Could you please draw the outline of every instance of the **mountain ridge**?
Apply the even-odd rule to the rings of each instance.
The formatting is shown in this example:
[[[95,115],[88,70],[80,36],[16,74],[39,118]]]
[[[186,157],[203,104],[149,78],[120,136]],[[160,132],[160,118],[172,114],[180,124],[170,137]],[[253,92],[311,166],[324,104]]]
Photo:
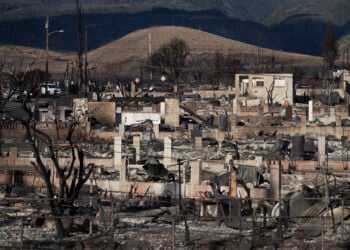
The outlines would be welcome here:
[[[327,1],[323,0],[311,0],[307,1],[295,0],[268,0],[264,1],[256,0],[237,1],[221,0],[190,0],[167,1],[155,0],[151,1],[131,0],[121,0],[117,1],[105,0],[96,1],[88,0],[82,0],[83,24],[89,31],[89,49],[96,48],[136,30],[159,25],[177,25],[202,30],[222,36],[263,47],[280,50],[313,55],[322,55],[322,43],[326,28],[330,24],[334,24],[338,40],[350,34],[350,8],[350,1],[346,0]],[[70,0],[55,1],[51,0],[3,0],[0,4],[0,44],[10,44],[36,47],[41,48],[45,46],[45,37],[44,24],[46,15],[50,15],[50,30],[65,29],[65,34],[50,36],[50,48],[54,50],[75,51],[77,38],[76,29],[75,2]],[[340,9],[337,13],[333,11]]]
[[[267,25],[276,25],[285,19],[300,14],[316,14],[320,16],[323,21],[330,22],[337,26],[343,25],[350,21],[350,17],[348,14],[350,10],[350,2],[347,0],[335,0],[331,1],[327,0],[263,0],[265,1],[257,0],[189,0],[168,1],[158,0],[121,0],[117,1],[105,0],[100,0],[97,2],[94,0],[81,0],[82,9],[84,13],[90,14],[127,13],[150,11],[155,8],[167,8],[177,10],[196,11],[212,9],[216,9],[222,12],[228,17],[251,21]],[[41,17],[48,15],[55,16],[75,13],[75,1],[67,0],[62,0],[58,1],[52,0],[15,0],[3,0],[0,4],[0,21],[6,21],[17,20],[22,18]]]
[[[121,0],[117,1],[103,0],[96,1],[90,0],[82,0],[81,3],[83,12],[88,14],[99,13],[107,14],[110,13],[131,13],[149,11],[155,8],[167,8],[176,10],[199,11],[201,10],[216,9],[224,13],[229,17],[233,17],[243,20],[248,20],[262,23],[275,8],[293,0],[267,0],[263,1],[257,0],[238,0],[234,1],[226,0],[183,0],[173,1],[151,0]],[[75,2],[70,0],[59,0],[61,1],[48,0],[44,1],[40,0],[18,0],[15,2],[12,0],[3,0],[0,6],[0,20],[5,21],[10,21],[14,18],[18,19],[23,18],[37,17],[39,16],[43,17],[47,15],[53,16],[65,14],[75,14]]]

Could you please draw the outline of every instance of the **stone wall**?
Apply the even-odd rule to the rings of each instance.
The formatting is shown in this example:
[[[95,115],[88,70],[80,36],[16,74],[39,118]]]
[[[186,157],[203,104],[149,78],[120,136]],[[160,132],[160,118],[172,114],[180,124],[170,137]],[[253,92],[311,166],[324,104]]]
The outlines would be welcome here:
[[[109,131],[105,131],[93,130],[93,132],[92,130],[90,134],[91,136],[91,137],[95,138],[99,138],[107,140],[109,142],[113,142],[114,138],[114,137],[118,136],[119,133],[117,132]]]
[[[309,161],[297,160],[292,162],[294,164],[297,171],[313,171],[319,167],[323,167],[317,162],[319,161]],[[338,171],[342,171],[350,167],[348,162],[344,161],[335,161],[333,160],[328,162],[328,169],[331,170]],[[234,164],[237,165],[256,166],[256,160],[234,160]],[[288,171],[290,162],[289,160],[282,160],[281,162],[284,171]],[[268,172],[268,167],[266,161],[262,161],[262,167],[264,167]],[[274,163],[277,164],[277,161]]]
[[[35,158],[29,157],[8,157],[4,156],[6,157],[0,157],[0,166],[4,169],[11,169],[14,165],[16,168],[19,167],[32,166],[31,162],[35,162]],[[102,166],[111,168],[115,165],[114,164],[113,158],[103,159],[105,158],[84,158],[84,164],[87,165],[90,163],[96,164],[94,165],[98,166]],[[62,166],[67,165],[71,164],[70,163],[71,158],[60,158],[58,163]],[[52,161],[48,158],[42,158],[43,163],[50,168],[53,168],[53,165]],[[78,167],[79,166],[79,162],[77,159],[74,166]]]
[[[226,96],[235,94],[235,90],[234,89],[232,90],[194,90],[191,92],[185,92],[184,95],[191,95],[196,94],[200,95],[201,98],[217,98],[221,96]]]
[[[24,139],[26,135],[26,131],[23,125],[19,122],[1,121],[0,124],[0,135],[2,139]],[[57,127],[58,129],[58,133],[61,139],[65,139],[69,128],[71,124],[70,122],[59,122],[56,124],[53,122],[37,122],[36,127],[53,138],[57,139]],[[89,129],[89,124],[85,124],[88,126],[81,126],[78,132],[77,128],[72,136],[79,136],[83,133],[89,133],[90,127]]]
[[[115,124],[115,115],[116,111],[114,102],[89,102],[88,105],[89,112],[89,116],[92,117],[96,118],[97,122],[100,124]]]
[[[324,136],[331,135],[336,137],[334,138],[341,139],[342,134],[347,135],[350,133],[350,127],[343,127],[337,126],[339,127],[325,126],[308,126],[299,124],[295,126],[288,125],[284,126],[264,126],[266,127],[258,126],[235,126],[235,123],[233,123],[231,129],[232,138],[237,139],[245,138],[249,134],[256,134],[262,131],[269,134],[276,132],[279,134],[283,134],[292,136],[298,134],[311,135],[309,134],[320,135],[326,135]]]

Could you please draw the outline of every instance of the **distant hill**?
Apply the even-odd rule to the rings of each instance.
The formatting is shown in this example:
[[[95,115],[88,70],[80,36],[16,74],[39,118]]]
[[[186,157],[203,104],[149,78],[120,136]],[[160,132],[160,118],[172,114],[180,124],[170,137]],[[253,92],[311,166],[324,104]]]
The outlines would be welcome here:
[[[192,55],[197,56],[213,54],[217,51],[239,55],[241,60],[246,62],[255,58],[258,52],[258,47],[229,39],[205,32],[184,27],[168,26],[160,26],[135,31],[115,41],[109,43],[94,50],[89,51],[88,55],[89,67],[91,72],[100,72],[106,70],[110,72],[113,70],[117,73],[122,73],[127,74],[139,72],[141,65],[145,66],[147,58],[149,54],[149,45],[150,43],[153,51],[174,37],[183,39],[188,43]],[[0,46],[0,53],[5,59],[10,60],[14,59],[19,62],[24,66],[33,63],[33,68],[39,68],[44,69],[45,65],[45,51],[42,49],[38,49],[16,46]],[[322,59],[318,57],[272,50],[264,49],[265,55],[274,55],[278,61],[282,59],[290,66],[294,65],[311,67],[313,66],[317,67],[322,63]],[[71,53],[50,52],[49,63],[50,72],[63,75],[67,65],[70,67],[76,62],[76,55]],[[151,42],[148,41],[151,37]]]
[[[45,50],[30,47],[18,46],[10,46],[4,45],[0,47],[0,57],[4,66],[3,70],[6,72],[11,72],[14,70],[17,72],[26,70],[29,66],[32,69],[40,69],[45,70],[45,54],[46,56]],[[56,74],[63,74],[66,68],[67,63],[76,61],[76,55],[69,53],[56,52],[50,51],[49,54],[49,72]]]
[[[88,43],[89,49],[95,49],[107,43],[118,39],[136,30],[142,29],[154,26],[174,25],[187,27],[204,31],[228,38],[255,45],[272,49],[294,52],[313,55],[320,55],[322,42],[327,25],[325,22],[306,16],[295,17],[288,19],[277,25],[268,27],[258,23],[250,21],[243,21],[239,19],[229,18],[217,10],[195,11],[191,12],[179,10],[159,9],[155,9],[151,11],[123,14],[83,14],[83,22],[88,31]],[[7,44],[36,47],[41,48],[45,48],[45,32],[44,28],[45,18],[41,17],[26,19],[21,19],[17,21],[0,22],[0,44]],[[76,25],[77,19],[75,15],[65,15],[50,17],[50,30],[64,29],[66,33],[55,34],[50,37],[50,49],[64,51],[76,51],[77,45],[77,36]],[[347,26],[335,29],[339,38],[340,37],[347,34]]]
[[[136,31],[129,34],[117,40],[107,44],[99,48],[89,52],[88,55],[91,67],[102,68],[111,65],[132,65],[138,68],[140,67],[139,63],[146,64],[146,60],[149,55],[149,45],[150,43],[153,52],[163,44],[168,42],[175,37],[185,40],[189,46],[192,54],[196,55],[209,54],[213,54],[218,51],[225,54],[230,53],[240,55],[241,60],[249,60],[251,55],[257,56],[259,47],[226,38],[198,30],[183,27],[169,26],[161,26],[159,27],[153,27]],[[290,65],[319,66],[322,62],[322,58],[300,54],[265,49],[266,54],[272,54],[277,58],[286,60]],[[136,61],[138,64],[131,63]]]
[[[89,49],[97,48],[109,42],[120,38],[136,30],[156,26],[172,25],[188,27],[201,30],[229,38],[265,47],[282,49],[283,44],[277,35],[269,28],[264,27],[262,24],[236,19],[228,18],[222,13],[216,10],[196,11],[191,12],[189,11],[164,9],[153,9],[155,10],[133,13],[95,14],[83,14],[83,22],[88,31],[88,40]],[[45,47],[45,17],[36,17],[28,19],[21,19],[14,21],[0,22],[0,44],[10,44],[28,46],[41,48]],[[75,51],[77,47],[77,17],[74,15],[50,16],[50,30],[65,29],[65,33],[50,35],[50,48],[54,50]]]

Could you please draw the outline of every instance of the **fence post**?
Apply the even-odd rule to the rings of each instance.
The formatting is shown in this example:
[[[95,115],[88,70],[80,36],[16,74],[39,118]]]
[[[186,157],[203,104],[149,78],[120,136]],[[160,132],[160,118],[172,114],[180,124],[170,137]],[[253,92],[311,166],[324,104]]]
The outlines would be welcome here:
[[[239,212],[239,235],[241,238],[242,228],[242,217],[241,212]],[[240,209],[242,209],[241,206],[242,206],[241,201],[242,203],[242,198],[239,198],[239,211],[243,211]]]
[[[111,223],[112,223],[111,227],[112,239],[112,244],[114,241],[114,199],[112,195],[111,196]]]
[[[344,240],[344,196],[342,199],[342,213],[341,228],[341,239]]]
[[[324,250],[324,219],[322,215],[321,216],[321,222],[322,226],[321,241],[322,241],[321,244],[321,249]]]
[[[21,217],[21,225],[20,240],[20,248],[23,250],[23,239],[24,231],[23,233],[24,229],[23,217]]]
[[[172,249],[175,250],[175,219],[173,216],[172,225]]]
[[[231,201],[231,197],[229,197],[229,217],[228,221],[231,222],[232,220],[232,212]]]
[[[90,180],[89,201],[90,211],[89,230],[89,235],[92,235],[92,231],[93,227],[92,222],[93,224],[92,219],[92,210],[93,212],[92,196],[93,187],[92,185],[93,183],[91,177]]]

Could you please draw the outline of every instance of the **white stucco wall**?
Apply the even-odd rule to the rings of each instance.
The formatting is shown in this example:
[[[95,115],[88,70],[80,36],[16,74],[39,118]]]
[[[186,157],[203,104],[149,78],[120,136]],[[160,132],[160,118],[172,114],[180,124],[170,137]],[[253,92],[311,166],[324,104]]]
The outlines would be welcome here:
[[[159,113],[151,113],[137,112],[133,113],[129,112],[123,112],[122,115],[122,124],[126,125],[130,125],[139,123],[149,119],[150,120],[152,120],[153,124],[160,124],[161,120],[161,117]]]
[[[293,104],[293,74],[236,74],[235,78],[236,84],[235,91],[237,97],[242,97],[244,91],[248,96],[248,97],[253,99],[256,98],[261,100],[267,102],[267,91],[270,87],[273,81],[275,85],[273,91],[274,103],[283,103],[283,101],[287,99],[289,103]],[[247,80],[242,81],[241,78],[246,78]]]

